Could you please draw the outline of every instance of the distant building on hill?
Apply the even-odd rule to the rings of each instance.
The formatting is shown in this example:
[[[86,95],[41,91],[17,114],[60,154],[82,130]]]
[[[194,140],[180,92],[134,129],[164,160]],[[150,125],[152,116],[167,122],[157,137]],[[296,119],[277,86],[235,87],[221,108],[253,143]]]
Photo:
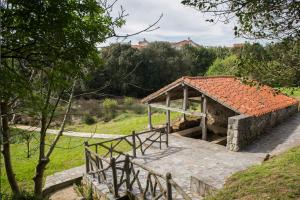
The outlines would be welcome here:
[[[233,44],[233,48],[243,48],[245,44],[243,43],[235,43],[237,44]]]
[[[189,46],[195,47],[199,47],[201,46],[193,41],[188,37],[188,38],[187,40],[183,40],[178,42],[171,43],[171,44],[174,48],[180,50],[178,49],[182,49],[184,46],[188,45]]]
[[[171,46],[176,49],[178,50],[183,48],[184,46],[189,45],[187,46],[197,47],[201,47],[201,46],[193,41],[188,37],[188,39],[187,40],[183,40],[178,42],[170,42]],[[134,45],[130,45],[134,48],[138,49],[142,49],[149,45],[151,43],[149,42],[144,38],[143,40],[138,42],[138,44]]]
[[[145,38],[141,41],[139,41],[137,45],[131,45],[132,47],[138,49],[142,49],[149,45],[149,43]]]

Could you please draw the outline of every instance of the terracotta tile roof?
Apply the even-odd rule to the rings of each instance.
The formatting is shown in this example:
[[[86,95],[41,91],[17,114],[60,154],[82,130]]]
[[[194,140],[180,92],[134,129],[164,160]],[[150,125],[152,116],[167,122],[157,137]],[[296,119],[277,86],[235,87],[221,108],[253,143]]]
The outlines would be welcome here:
[[[298,104],[298,101],[281,93],[277,93],[273,88],[266,86],[252,86],[248,84],[243,83],[238,78],[231,76],[217,76],[215,77],[183,77],[168,85],[143,99],[142,102],[146,102],[159,96],[164,94],[167,91],[171,89],[180,84],[185,84],[197,90],[218,102],[232,110],[238,113],[243,114],[255,116],[263,115],[263,114],[274,111],[293,105]]]

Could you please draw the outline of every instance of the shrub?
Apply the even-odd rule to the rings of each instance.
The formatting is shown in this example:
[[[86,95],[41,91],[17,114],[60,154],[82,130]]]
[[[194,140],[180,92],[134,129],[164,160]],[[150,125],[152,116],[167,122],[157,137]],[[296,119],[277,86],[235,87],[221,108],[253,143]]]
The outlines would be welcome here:
[[[206,73],[206,75],[234,75],[236,74],[238,70],[237,68],[238,62],[237,64],[238,60],[237,56],[233,55],[232,55],[223,59],[217,58],[209,68]]]
[[[139,114],[144,114],[148,111],[147,110],[146,106],[141,105],[139,104],[135,104],[137,105],[133,105],[131,109],[132,109],[134,113]]]
[[[117,101],[113,99],[108,99],[108,98],[104,100],[102,104],[103,106],[104,112],[105,110],[104,115],[104,121],[106,121],[106,122],[111,120],[112,119],[116,116],[117,106],[118,108],[118,103]]]
[[[134,102],[134,98],[130,97],[125,97],[124,102],[125,105],[129,105],[129,106],[133,104]]]
[[[92,116],[88,115],[84,116],[84,123],[88,125],[92,125],[92,124],[96,123],[96,121]]]

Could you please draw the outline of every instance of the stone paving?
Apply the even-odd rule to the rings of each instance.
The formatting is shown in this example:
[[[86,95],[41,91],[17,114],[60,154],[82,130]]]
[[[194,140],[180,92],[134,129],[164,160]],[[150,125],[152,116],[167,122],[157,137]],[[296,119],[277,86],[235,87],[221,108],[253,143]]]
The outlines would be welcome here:
[[[113,139],[124,136],[125,135],[109,134],[101,134],[97,133],[79,132],[69,131],[65,131],[64,130],[63,135],[73,137],[89,138],[106,139]],[[16,128],[29,131],[38,131],[41,129],[38,127],[29,126],[21,125],[16,125]],[[48,134],[58,134],[59,130],[49,129],[47,131]]]
[[[256,141],[251,144],[253,145],[249,145],[244,151],[254,153],[267,153],[271,155],[276,155],[285,151],[293,147],[299,146],[300,144],[300,113],[297,113],[283,122],[279,125],[266,131],[267,133],[263,135]]]

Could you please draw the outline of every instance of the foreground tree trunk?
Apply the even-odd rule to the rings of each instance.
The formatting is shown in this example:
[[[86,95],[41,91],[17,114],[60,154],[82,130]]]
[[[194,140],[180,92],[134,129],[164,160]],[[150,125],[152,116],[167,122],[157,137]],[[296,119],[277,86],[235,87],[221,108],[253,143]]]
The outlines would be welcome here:
[[[46,132],[49,124],[51,123],[54,112],[52,112],[52,115],[49,120],[47,125],[45,118],[44,120],[42,116],[42,120],[41,130],[40,149],[40,155],[38,164],[36,167],[36,173],[34,179],[33,177],[34,183],[34,190],[35,196],[39,197],[43,197],[42,196],[43,178],[46,167],[50,160],[50,157],[59,139],[62,134],[63,133],[67,118],[68,115],[71,107],[71,104],[75,87],[76,81],[74,81],[70,97],[68,103],[60,129],[54,140],[50,146],[49,149],[45,155],[45,144]],[[58,101],[55,107],[56,108],[57,107]]]
[[[12,191],[15,195],[19,196],[20,194],[20,190],[17,182],[15,176],[12,166],[10,152],[10,141],[9,124],[8,115],[9,117],[8,108],[8,104],[5,102],[1,102],[0,104],[0,108],[1,112],[0,113],[2,117],[1,118],[1,124],[2,124],[1,128],[1,132],[3,136],[3,148],[2,152],[4,159],[4,163],[6,171],[8,181],[10,185]]]

